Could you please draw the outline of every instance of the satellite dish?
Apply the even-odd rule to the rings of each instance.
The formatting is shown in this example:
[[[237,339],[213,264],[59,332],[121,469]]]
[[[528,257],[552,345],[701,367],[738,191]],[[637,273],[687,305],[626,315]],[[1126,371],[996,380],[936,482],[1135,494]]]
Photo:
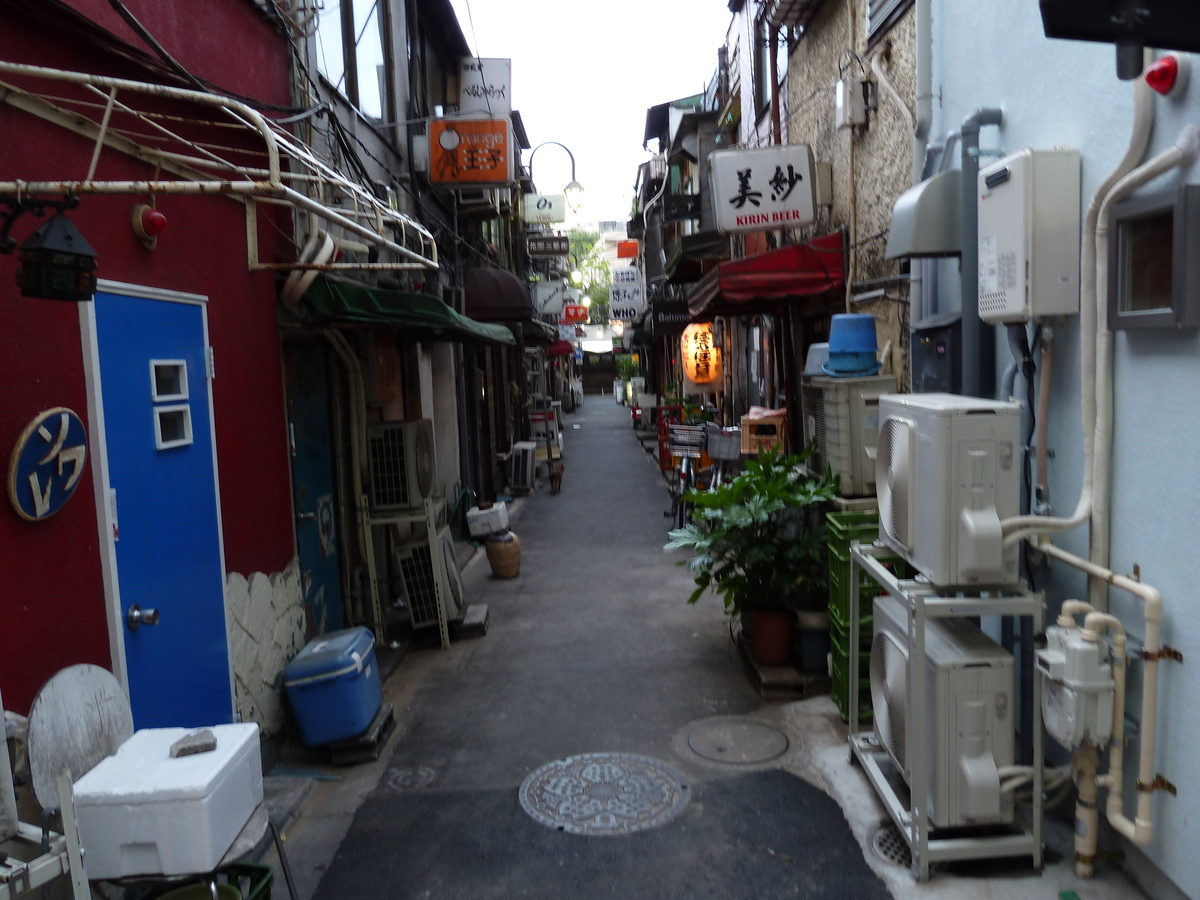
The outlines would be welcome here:
[[[119,746],[134,733],[132,713],[128,697],[114,676],[97,665],[83,664],[64,668],[43,685],[33,702],[28,719],[27,751],[35,796],[43,809],[58,808],[56,779],[64,767],[70,771],[72,782],[77,781],[103,759],[114,754]]]

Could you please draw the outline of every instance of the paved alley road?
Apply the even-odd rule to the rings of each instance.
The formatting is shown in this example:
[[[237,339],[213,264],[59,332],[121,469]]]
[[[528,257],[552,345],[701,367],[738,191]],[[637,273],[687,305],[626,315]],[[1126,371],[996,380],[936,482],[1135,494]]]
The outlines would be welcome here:
[[[639,898],[885,898],[888,893],[868,868],[835,801],[789,772],[704,763],[687,749],[687,726],[708,717],[746,714],[762,706],[729,642],[726,620],[715,598],[688,607],[691,580],[664,552],[668,498],[656,470],[631,433],[628,411],[604,397],[591,397],[567,422],[563,493],[533,495],[515,529],[522,541],[522,572],[516,580],[494,580],[482,559],[468,568],[467,586],[474,600],[490,604],[491,632],[483,639],[459,641],[449,650],[412,653],[392,679],[391,690],[400,682],[399,737],[379,784],[360,807],[336,857],[316,889],[317,898]],[[681,773],[691,801],[679,815],[660,827],[625,836],[581,836],[549,828],[525,814],[517,790],[530,771],[558,759],[602,750],[651,756]]]

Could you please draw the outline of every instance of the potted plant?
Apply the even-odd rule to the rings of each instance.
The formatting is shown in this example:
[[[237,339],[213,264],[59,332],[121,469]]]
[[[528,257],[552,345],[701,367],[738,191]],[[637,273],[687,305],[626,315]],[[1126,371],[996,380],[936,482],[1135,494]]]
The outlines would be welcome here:
[[[748,460],[744,472],[712,492],[690,491],[686,499],[693,504],[695,522],[670,532],[664,550],[688,549],[693,555],[683,563],[693,574],[696,586],[688,602],[695,603],[711,587],[722,598],[727,614],[740,615],[749,610],[751,653],[764,665],[783,665],[791,658],[792,624],[796,609],[824,609],[828,602],[826,511],[836,494],[837,479],[827,472],[821,476],[808,475],[801,465],[811,452],[785,457],[773,451],[763,451],[757,458]]]

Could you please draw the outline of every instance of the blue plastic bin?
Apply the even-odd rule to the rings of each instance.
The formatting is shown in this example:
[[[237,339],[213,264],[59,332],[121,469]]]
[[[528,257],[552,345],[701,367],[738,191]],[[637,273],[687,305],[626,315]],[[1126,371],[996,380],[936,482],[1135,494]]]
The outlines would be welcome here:
[[[375,656],[375,642],[371,631],[363,626],[322,635],[310,641],[283,671],[283,683],[296,716],[305,746],[319,746],[356,737],[366,731],[380,707],[382,700],[381,684]]]
[[[828,360],[821,366],[826,375],[843,376],[856,376],[874,374],[882,367],[877,358],[878,347],[875,317],[870,314],[837,314],[832,317],[830,329]]]

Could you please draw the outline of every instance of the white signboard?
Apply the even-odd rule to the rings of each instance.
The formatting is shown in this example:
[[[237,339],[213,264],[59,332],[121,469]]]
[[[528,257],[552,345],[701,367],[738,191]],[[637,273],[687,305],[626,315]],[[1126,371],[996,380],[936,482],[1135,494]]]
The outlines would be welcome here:
[[[566,221],[567,204],[564,194],[547,195],[539,194],[524,194],[523,219],[525,223],[562,223]]]
[[[723,233],[757,232],[807,225],[814,221],[813,154],[809,145],[795,144],[752,149],[715,151],[710,156],[714,202],[718,230]]]
[[[565,325],[559,324],[558,327],[559,339],[573,342],[577,339],[576,326],[574,325]]]
[[[640,270],[632,265],[613,269],[612,280],[609,290],[609,318],[630,322],[640,319],[646,308],[646,292],[645,283]]]
[[[551,314],[556,317],[561,314],[566,298],[567,290],[563,282],[556,281],[552,282],[539,282],[532,285],[534,302],[537,312],[543,314]]]
[[[459,112],[484,112],[495,116],[511,114],[511,59],[489,59],[467,58],[461,62]]]

